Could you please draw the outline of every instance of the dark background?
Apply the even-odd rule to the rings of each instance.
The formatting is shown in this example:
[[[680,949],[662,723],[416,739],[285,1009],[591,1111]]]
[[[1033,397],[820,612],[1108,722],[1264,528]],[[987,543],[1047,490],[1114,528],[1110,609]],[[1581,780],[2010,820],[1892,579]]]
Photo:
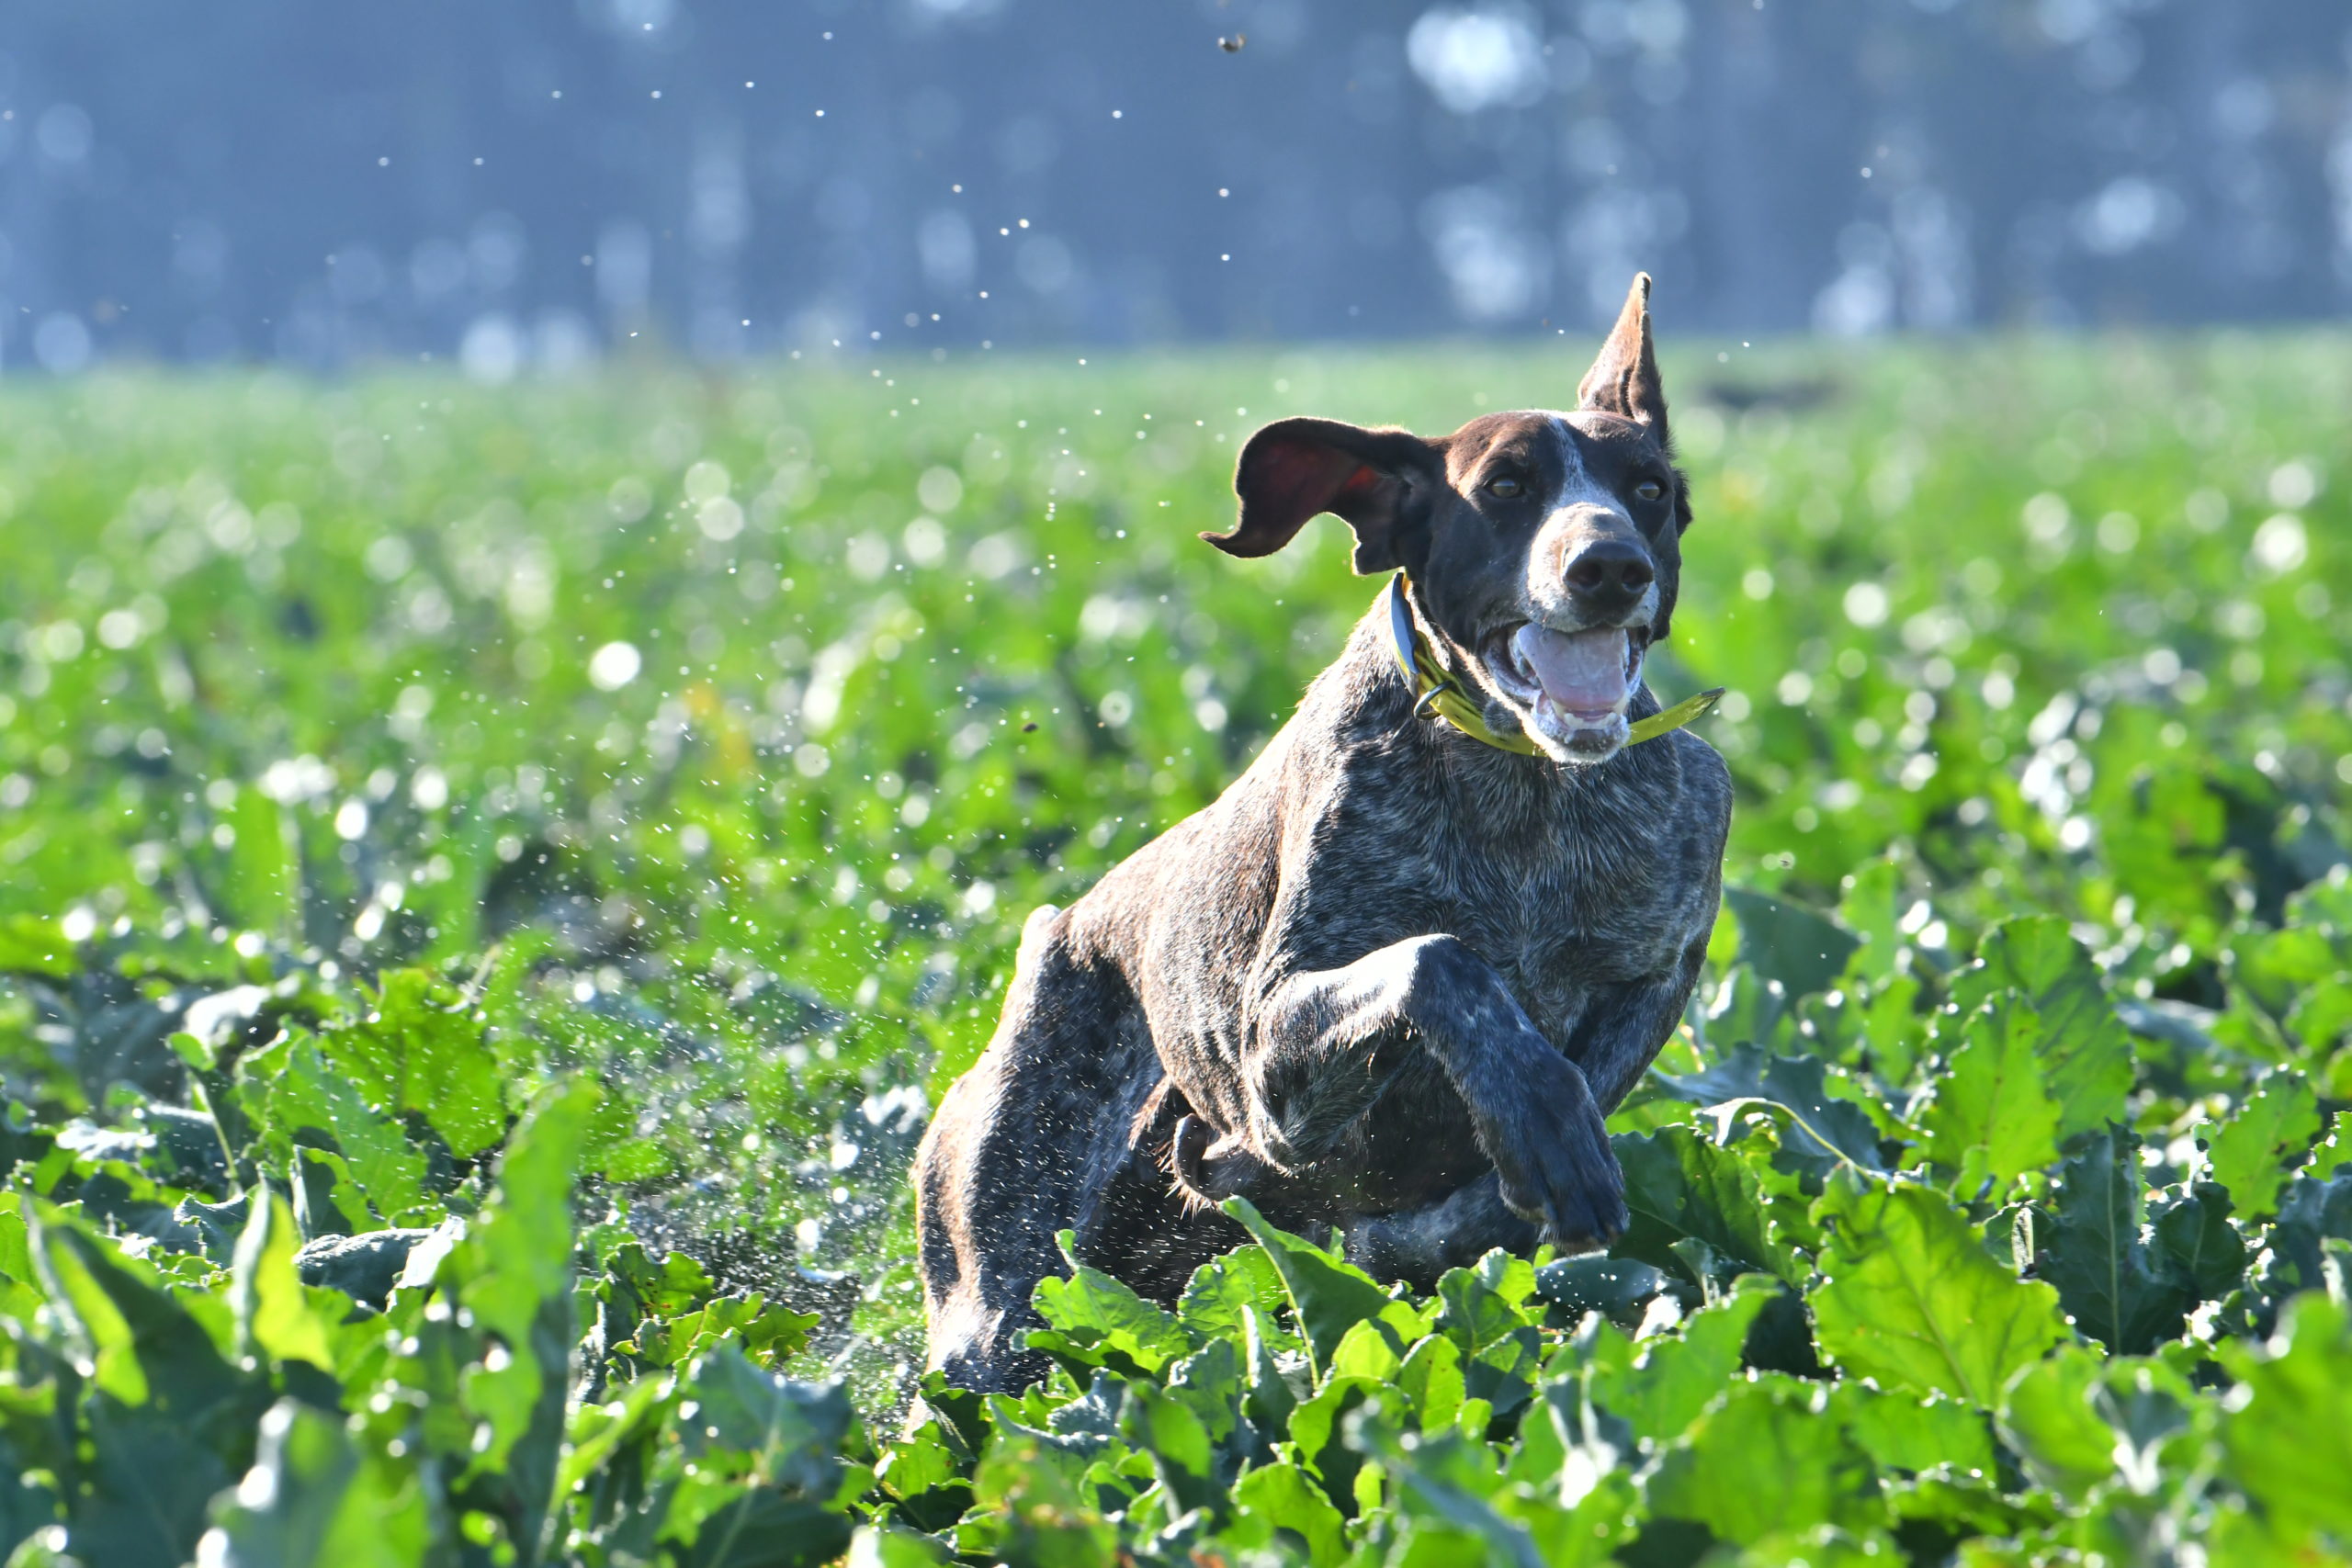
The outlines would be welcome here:
[[[2325,319],[2352,303],[2352,11],[2335,0],[1463,0],[1439,5],[1302,0],[418,0],[366,7],[276,0],[18,0],[0,35],[0,369],[72,370],[103,358],[283,359],[322,368],[429,354],[489,378],[574,367],[637,340],[707,360],[816,346],[1329,339],[1591,328],[1646,266],[1673,331],[1746,334]]]

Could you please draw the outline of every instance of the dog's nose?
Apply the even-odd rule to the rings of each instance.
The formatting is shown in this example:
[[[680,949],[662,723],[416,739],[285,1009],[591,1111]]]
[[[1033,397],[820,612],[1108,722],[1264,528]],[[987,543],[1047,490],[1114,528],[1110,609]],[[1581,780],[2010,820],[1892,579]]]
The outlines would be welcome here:
[[[1654,568],[1646,552],[1629,541],[1604,538],[1585,544],[1567,562],[1564,576],[1572,593],[1577,598],[1606,605],[1623,605],[1639,597],[1654,581]]]

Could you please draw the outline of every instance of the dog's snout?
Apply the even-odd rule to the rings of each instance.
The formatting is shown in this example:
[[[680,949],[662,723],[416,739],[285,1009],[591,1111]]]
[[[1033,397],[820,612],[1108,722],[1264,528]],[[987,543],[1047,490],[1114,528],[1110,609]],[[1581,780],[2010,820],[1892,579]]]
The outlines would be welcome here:
[[[1573,595],[1589,602],[1614,605],[1631,603],[1649,588],[1656,572],[1648,553],[1629,540],[1601,539],[1588,542],[1575,551],[1566,563],[1564,577]]]

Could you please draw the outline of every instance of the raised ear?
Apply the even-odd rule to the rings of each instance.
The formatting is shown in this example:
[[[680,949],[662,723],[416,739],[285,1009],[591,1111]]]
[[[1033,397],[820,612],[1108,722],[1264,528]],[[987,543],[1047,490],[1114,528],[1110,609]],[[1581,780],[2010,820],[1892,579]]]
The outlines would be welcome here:
[[[1434,445],[1400,429],[1373,430],[1321,419],[1294,418],[1262,427],[1245,446],[1238,459],[1234,485],[1240,501],[1238,525],[1227,534],[1203,533],[1202,539],[1236,557],[1259,558],[1283,548],[1310,518],[1327,510],[1342,517],[1354,532],[1353,569],[1360,574],[1393,570],[1405,563],[1404,536],[1425,515],[1442,472],[1442,459]]]
[[[1581,410],[1611,412],[1648,426],[1661,446],[1668,445],[1667,405],[1654,352],[1647,304],[1652,279],[1645,273],[1636,275],[1617,321],[1578,388],[1578,403]]]

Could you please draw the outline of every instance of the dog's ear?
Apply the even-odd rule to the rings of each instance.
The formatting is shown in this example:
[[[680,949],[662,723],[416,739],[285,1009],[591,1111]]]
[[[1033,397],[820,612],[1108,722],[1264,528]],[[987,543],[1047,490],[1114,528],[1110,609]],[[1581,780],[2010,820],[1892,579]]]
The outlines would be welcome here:
[[[1617,414],[1647,426],[1662,447],[1668,445],[1667,404],[1654,352],[1648,307],[1651,278],[1644,272],[1635,276],[1618,320],[1578,387],[1579,409]]]
[[[1308,520],[1326,510],[1342,517],[1354,532],[1353,569],[1360,574],[1393,570],[1406,563],[1405,535],[1425,515],[1444,469],[1437,446],[1403,430],[1370,430],[1334,421],[1295,417],[1264,426],[1247,442],[1238,459],[1234,485],[1240,500],[1238,525],[1229,533],[1201,535],[1205,541],[1236,557],[1259,558],[1283,548]]]

